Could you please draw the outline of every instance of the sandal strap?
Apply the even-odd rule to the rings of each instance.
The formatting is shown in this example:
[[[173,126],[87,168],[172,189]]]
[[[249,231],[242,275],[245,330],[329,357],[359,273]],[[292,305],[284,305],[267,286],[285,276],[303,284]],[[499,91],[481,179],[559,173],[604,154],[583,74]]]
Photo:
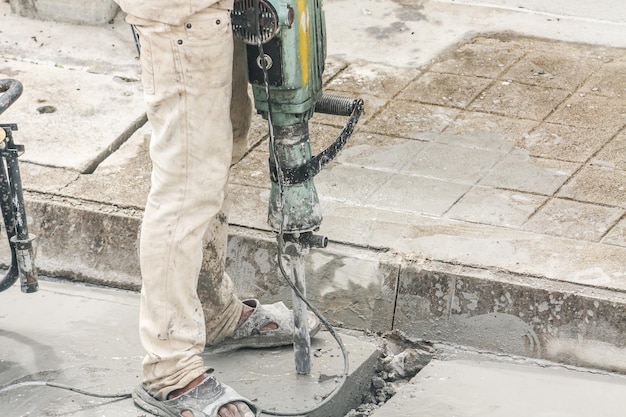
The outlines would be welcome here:
[[[208,376],[205,380],[187,392],[171,400],[160,401],[149,395],[143,386],[138,387],[133,396],[140,407],[150,410],[150,407],[154,407],[168,413],[167,415],[178,416],[181,412],[186,410],[191,412],[196,417],[217,417],[219,409],[224,406],[237,401],[244,402],[257,417],[261,411],[253,404],[230,387],[221,383],[213,376]],[[147,404],[148,408],[144,407]]]
[[[294,330],[293,327],[293,313],[287,308],[283,302],[279,302],[265,306],[256,300],[247,300],[243,302],[255,308],[249,318],[236,329],[231,338],[238,339],[266,333],[282,333],[288,335],[292,335]],[[266,331],[260,330],[265,326],[274,323],[279,327],[275,330]]]

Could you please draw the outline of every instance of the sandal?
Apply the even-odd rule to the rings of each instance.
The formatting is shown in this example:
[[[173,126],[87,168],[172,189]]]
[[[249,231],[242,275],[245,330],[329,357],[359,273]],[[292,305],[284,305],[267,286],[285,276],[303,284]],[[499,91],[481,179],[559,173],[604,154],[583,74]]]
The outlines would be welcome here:
[[[255,309],[248,319],[235,330],[232,336],[215,345],[209,345],[205,348],[207,353],[220,353],[227,352],[243,348],[263,348],[283,346],[293,343],[294,328],[293,317],[293,312],[286,307],[284,303],[280,302],[269,305],[262,305],[256,299],[242,301],[247,305]],[[310,337],[313,337],[320,330],[321,324],[319,320],[312,312],[308,312],[308,324]],[[276,324],[278,328],[269,330],[261,330],[269,324]]]
[[[228,386],[219,382],[214,376],[208,376],[206,379],[187,392],[173,399],[161,401],[151,396],[142,385],[136,388],[132,394],[135,404],[142,409],[157,416],[166,417],[180,417],[184,411],[188,411],[192,413],[194,417],[218,417],[218,412],[220,408],[228,404],[239,401],[245,403],[256,416],[260,415],[260,410],[256,407],[248,400],[242,397],[234,390]]]

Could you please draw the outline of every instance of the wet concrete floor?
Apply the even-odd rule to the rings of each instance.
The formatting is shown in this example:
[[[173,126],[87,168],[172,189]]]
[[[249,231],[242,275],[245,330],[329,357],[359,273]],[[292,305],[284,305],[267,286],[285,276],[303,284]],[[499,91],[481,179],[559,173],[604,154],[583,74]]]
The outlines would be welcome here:
[[[22,294],[17,286],[0,294],[0,411],[1,417],[46,416],[99,417],[135,417],[147,415],[127,399],[116,400],[96,398],[48,386],[19,385],[43,380],[99,394],[128,393],[141,382],[141,363],[143,351],[138,338],[137,323],[139,294],[132,292],[79,284],[43,281],[41,290],[34,294]],[[349,373],[345,384],[339,385],[344,368],[343,357],[334,339],[325,331],[312,340],[312,373],[307,376],[296,375],[293,350],[289,347],[275,349],[251,350],[204,356],[206,363],[214,368],[218,379],[229,385],[264,409],[276,412],[297,413],[319,407],[310,417],[321,417],[338,413],[342,415],[360,403],[361,393],[368,389],[379,353],[377,345],[356,334],[341,333],[341,338],[349,353]],[[338,389],[332,401],[323,400]]]

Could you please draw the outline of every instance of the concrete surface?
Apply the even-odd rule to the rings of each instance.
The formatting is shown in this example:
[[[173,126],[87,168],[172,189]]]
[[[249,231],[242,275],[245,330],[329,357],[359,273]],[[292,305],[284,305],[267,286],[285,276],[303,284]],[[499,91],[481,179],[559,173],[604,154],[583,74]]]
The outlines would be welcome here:
[[[366,112],[353,137],[338,159],[315,179],[325,217],[321,230],[332,242],[326,250],[315,250],[307,260],[308,295],[336,323],[352,329],[401,330],[411,337],[609,371],[626,372],[626,260],[626,167],[625,162],[626,8],[615,2],[610,11],[594,2],[476,1],[364,1],[325,0],[330,54],[324,79],[327,92],[365,98]],[[12,16],[6,3],[0,3],[3,19],[0,76],[26,80],[24,97],[2,116],[2,121],[19,123],[16,141],[27,145],[21,164],[31,226],[38,237],[38,265],[43,272],[55,276],[133,289],[141,285],[136,256],[137,233],[149,182],[150,163],[146,153],[151,126],[143,124],[136,53],[129,29],[120,13],[113,24],[95,27],[63,25]],[[277,276],[275,240],[266,223],[268,190],[266,126],[257,116],[250,135],[251,150],[232,170],[230,189],[231,209],[227,267],[241,296],[255,296],[264,301],[290,300],[289,291]],[[334,140],[346,119],[318,114],[310,125],[314,149],[319,150]],[[41,104],[57,107],[57,113],[38,113]]]
[[[107,417],[146,416],[145,412],[135,407],[131,399],[116,400],[95,398],[48,386],[18,386],[13,389],[7,388],[16,384],[35,381],[48,381],[100,394],[117,394],[130,392],[141,380],[141,361],[143,353],[138,337],[137,324],[139,295],[133,292],[67,283],[45,281],[38,293],[25,299],[16,286],[0,295],[1,309],[0,318],[0,414],[4,417],[38,416]],[[292,348],[246,350],[216,355],[205,355],[206,363],[214,368],[218,379],[232,386],[263,409],[297,414],[317,406],[337,388],[344,368],[342,356],[337,344],[326,331],[312,340],[312,373],[308,376],[296,375]],[[359,336],[342,333],[340,337],[349,351],[349,376],[331,403],[327,403],[310,416],[342,415],[359,404],[361,392],[368,388],[379,352],[377,346]]]
[[[12,11],[18,15],[35,19],[76,24],[82,24],[91,25],[108,23],[113,19],[119,10],[119,6],[112,0],[89,0],[85,1],[77,0],[7,0],[11,3]]]
[[[528,416],[545,417],[586,417],[590,416],[617,417],[623,415],[626,402],[622,394],[626,386],[626,378],[619,376],[564,368],[551,365],[539,366],[535,364],[494,362],[478,359],[468,360],[432,361],[388,402],[381,408],[373,413],[371,417],[401,417],[422,415],[432,417],[524,417]]]

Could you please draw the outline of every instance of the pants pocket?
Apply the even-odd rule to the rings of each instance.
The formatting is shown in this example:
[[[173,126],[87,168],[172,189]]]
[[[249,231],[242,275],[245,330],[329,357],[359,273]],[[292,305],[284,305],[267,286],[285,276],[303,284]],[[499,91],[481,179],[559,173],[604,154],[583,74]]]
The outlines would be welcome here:
[[[144,33],[142,33],[140,28],[136,28],[139,34],[140,52],[140,61],[142,70],[141,75],[142,85],[144,94],[155,94],[154,66],[153,59],[153,50],[151,38]]]

